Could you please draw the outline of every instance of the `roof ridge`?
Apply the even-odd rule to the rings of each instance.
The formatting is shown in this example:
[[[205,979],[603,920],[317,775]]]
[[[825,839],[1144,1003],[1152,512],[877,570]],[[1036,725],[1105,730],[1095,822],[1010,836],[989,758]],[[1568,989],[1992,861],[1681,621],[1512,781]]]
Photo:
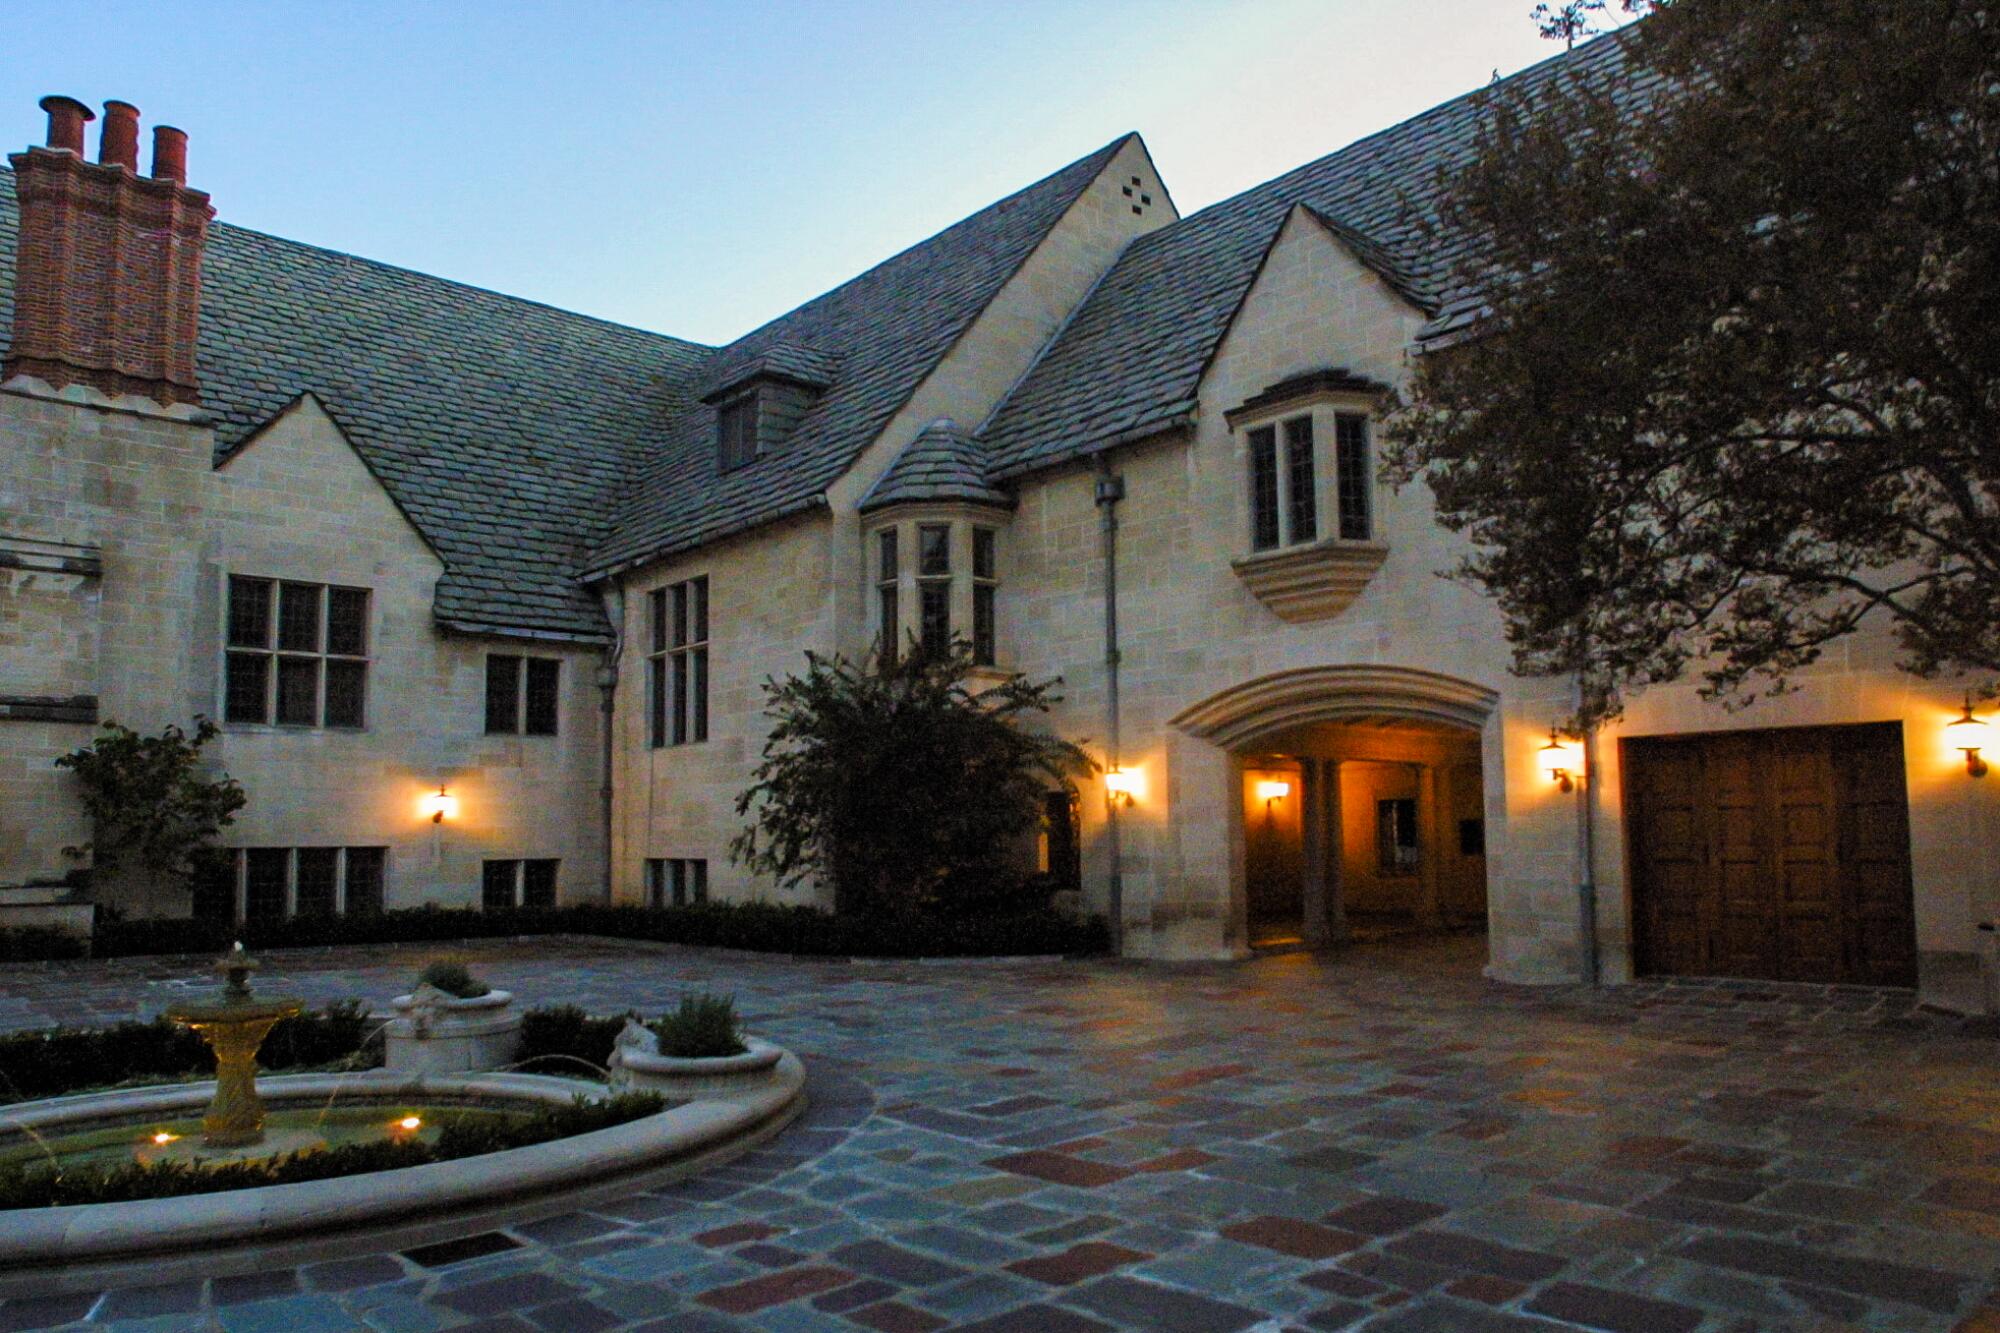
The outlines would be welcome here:
[[[717,351],[727,352],[803,312],[811,307],[853,287],[907,256],[933,244],[990,213],[1043,187],[1056,178],[1100,157],[1108,159],[1129,140],[1139,137],[1138,131],[1128,131],[1102,147],[1072,160],[1026,185],[981,207],[923,238],[902,248],[835,286],[803,301],[781,314],[769,319],[730,342],[718,345]]]
[[[550,302],[506,292],[476,283],[444,276],[390,261],[373,258],[350,251],[284,236],[239,224],[218,219],[210,223],[212,229],[226,230],[254,240],[335,257],[389,273],[407,275],[425,282],[491,297],[511,303],[543,309],[559,315],[705,352],[719,350],[716,346],[574,310]],[[14,176],[12,168],[0,161],[0,176]]]

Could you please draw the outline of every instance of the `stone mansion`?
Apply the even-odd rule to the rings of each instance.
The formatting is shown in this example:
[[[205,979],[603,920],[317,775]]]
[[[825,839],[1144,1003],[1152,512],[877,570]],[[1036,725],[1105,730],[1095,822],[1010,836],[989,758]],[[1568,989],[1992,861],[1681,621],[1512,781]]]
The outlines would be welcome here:
[[[185,135],[159,126],[142,175],[136,109],[105,103],[93,162],[82,104],[50,97],[48,143],[13,154],[0,197],[0,896],[60,881],[88,828],[56,759],[112,720],[149,732],[207,714],[224,729],[209,753],[250,795],[228,835],[235,875],[196,901],[99,896],[130,912],[271,915],[410,907],[779,897],[726,854],[766,729],[761,684],[816,651],[863,658],[885,642],[965,636],[985,670],[1065,678],[1056,724],[1107,767],[1075,800],[1051,796],[1040,854],[1049,873],[1118,918],[1125,953],[1163,959],[1234,958],[1267,939],[1329,940],[1358,924],[1486,925],[1492,977],[1527,982],[1664,973],[1917,986],[1938,1004],[1976,1006],[1975,925],[2000,909],[2000,777],[1979,781],[1947,738],[1961,686],[1902,675],[1883,634],[1846,641],[1786,696],[1728,713],[1684,685],[1652,689],[1586,750],[1550,737],[1574,698],[1569,681],[1513,677],[1497,609],[1474,588],[1438,577],[1464,548],[1433,519],[1427,493],[1378,481],[1376,426],[1416,357],[1439,354],[1477,315],[1405,214],[1473,144],[1479,102],[1462,97],[1184,218],[1136,134],[1108,144],[724,347],[702,346],[226,225],[187,179]],[[1614,36],[1513,76],[1622,75]]]

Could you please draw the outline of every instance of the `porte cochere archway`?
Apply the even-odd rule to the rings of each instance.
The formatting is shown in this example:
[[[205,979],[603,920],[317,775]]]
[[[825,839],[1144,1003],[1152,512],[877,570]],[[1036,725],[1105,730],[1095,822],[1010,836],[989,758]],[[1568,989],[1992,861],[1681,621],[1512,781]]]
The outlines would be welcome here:
[[[1234,686],[1185,709],[1170,720],[1175,733],[1218,750],[1227,760],[1200,766],[1223,791],[1199,794],[1201,806],[1216,798],[1228,820],[1229,936],[1239,947],[1339,944],[1357,933],[1483,925],[1486,917],[1485,737],[1500,700],[1491,688],[1438,673],[1398,666],[1342,665],[1289,669]]]

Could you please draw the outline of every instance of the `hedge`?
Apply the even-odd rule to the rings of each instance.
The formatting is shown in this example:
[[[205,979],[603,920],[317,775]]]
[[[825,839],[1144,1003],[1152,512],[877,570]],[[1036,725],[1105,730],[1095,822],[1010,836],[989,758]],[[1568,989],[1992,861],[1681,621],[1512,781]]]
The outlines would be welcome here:
[[[75,1167],[59,1171],[40,1166],[21,1166],[0,1172],[0,1210],[160,1198],[335,1178],[353,1174],[403,1168],[521,1147],[616,1126],[664,1110],[667,1101],[655,1093],[629,1093],[593,1101],[578,1097],[574,1103],[517,1115],[460,1117],[445,1113],[436,1143],[414,1141],[365,1143],[301,1151],[272,1158],[210,1166],[189,1163],[129,1164],[105,1167]]]
[[[721,903],[667,908],[585,905],[545,909],[484,910],[425,907],[354,916],[314,916],[230,924],[191,919],[99,920],[89,951],[96,957],[218,953],[239,939],[250,949],[440,941],[547,934],[575,934],[809,956],[901,958],[1096,954],[1108,950],[1108,931],[1101,917],[1082,921],[1049,911],[990,916],[973,914],[851,918],[810,907],[755,903]],[[78,943],[47,931],[0,931],[0,961],[77,957]]]
[[[27,1032],[0,1036],[0,1103],[63,1095],[76,1090],[132,1080],[212,1074],[215,1065],[208,1047],[196,1032],[162,1017],[149,1022],[128,1022],[101,1029]],[[260,1067],[272,1071],[318,1067],[354,1059],[359,1067],[379,1063],[379,1047],[367,1046],[371,1025],[359,1001],[345,1001],[279,1021],[271,1030],[257,1056]]]

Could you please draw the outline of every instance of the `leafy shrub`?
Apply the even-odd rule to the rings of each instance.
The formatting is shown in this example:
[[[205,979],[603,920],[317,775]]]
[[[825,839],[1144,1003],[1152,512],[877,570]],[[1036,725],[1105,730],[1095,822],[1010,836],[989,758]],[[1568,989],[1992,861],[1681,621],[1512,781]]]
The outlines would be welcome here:
[[[579,1097],[571,1105],[504,1117],[454,1117],[446,1112],[437,1142],[395,1141],[347,1145],[288,1154],[264,1160],[204,1166],[187,1163],[130,1164],[107,1167],[71,1167],[60,1172],[32,1165],[0,1171],[0,1210],[162,1198],[332,1178],[366,1172],[396,1169],[516,1148],[612,1127],[665,1110],[665,1099],[653,1093],[630,1093],[593,1101]]]
[[[474,976],[463,962],[439,959],[426,965],[419,974],[418,983],[428,985],[450,996],[461,999],[475,998],[489,994],[491,989],[486,983]]]
[[[178,1078],[212,1073],[213,1055],[197,1033],[161,1017],[150,1022],[130,1022],[95,1030],[61,1030],[11,1034],[0,1038],[0,1102],[26,1100],[137,1080]],[[348,1061],[360,1066],[380,1063],[379,1045],[369,1042],[371,1026],[360,1002],[342,1001],[317,1012],[305,1012],[275,1024],[259,1053],[259,1066],[269,1070],[311,1068]]]
[[[32,926],[0,931],[0,962],[10,962],[73,959],[86,956],[90,946],[89,939],[54,927]]]
[[[63,849],[74,858],[92,857],[98,869],[131,863],[151,877],[188,887],[204,867],[204,853],[219,830],[231,823],[248,798],[238,783],[226,776],[210,779],[204,771],[199,752],[221,732],[211,719],[197,715],[192,736],[170,723],[155,738],[107,721],[92,744],[55,759],[55,766],[75,773],[84,809],[95,833],[91,844]]]
[[[391,943],[413,943],[570,934],[806,956],[892,958],[1096,954],[1108,949],[1108,932],[1102,920],[1078,921],[1045,908],[988,916],[967,912],[919,912],[843,917],[816,908],[765,903],[712,903],[682,907],[580,905],[549,909],[483,910],[424,907],[353,916],[320,916],[233,924],[177,919],[99,922],[91,951],[97,958],[172,954],[215,955],[239,937],[252,950]],[[17,957],[49,957],[22,952]]]
[[[683,996],[677,1009],[648,1025],[657,1036],[660,1055],[679,1058],[715,1058],[742,1054],[747,1049],[740,1038],[733,997],[700,993]]]
[[[565,1005],[530,1010],[523,1015],[516,1067],[535,1072],[554,1074],[576,1074],[582,1065],[603,1073],[625,1020],[624,1016],[596,1017],[576,1006]]]

